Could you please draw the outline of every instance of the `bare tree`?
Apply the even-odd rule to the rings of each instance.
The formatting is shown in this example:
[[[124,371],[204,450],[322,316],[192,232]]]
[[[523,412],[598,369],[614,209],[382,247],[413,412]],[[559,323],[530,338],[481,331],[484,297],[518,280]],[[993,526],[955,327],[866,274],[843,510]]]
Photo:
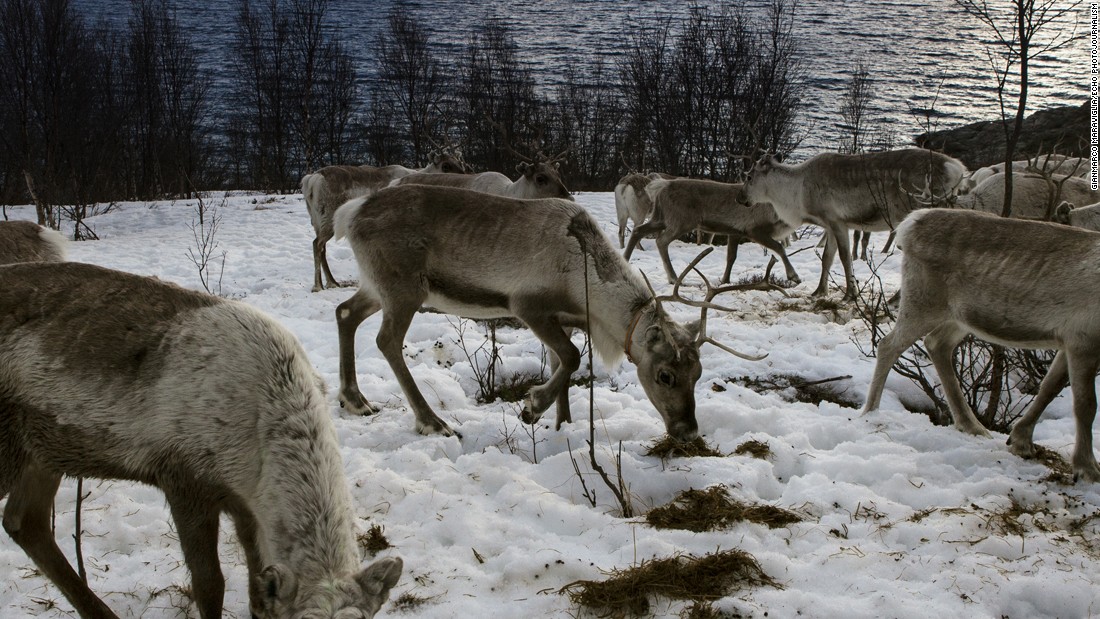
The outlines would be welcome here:
[[[841,98],[840,113],[844,123],[840,126],[845,135],[840,149],[842,153],[853,154],[866,151],[870,120],[868,116],[870,103],[874,97],[874,92],[869,73],[862,59],[858,60]]]
[[[988,26],[994,38],[987,52],[997,84],[996,89],[1005,137],[1005,183],[1003,216],[1010,217],[1013,186],[1011,166],[1022,130],[1027,104],[1030,62],[1040,56],[1060,49],[1081,38],[1077,29],[1078,10],[1083,3],[1079,0],[1068,2],[1056,0],[1010,0],[992,5],[986,0],[955,0],[956,4],[967,14]],[[1072,16],[1074,21],[1070,32],[1047,27],[1054,23],[1063,21]],[[1015,79],[1015,103],[1010,102],[1010,87]],[[1009,122],[1010,112],[1014,119]]]
[[[406,8],[395,8],[387,18],[388,28],[380,33],[373,46],[378,64],[378,77],[382,91],[395,102],[397,111],[402,115],[408,135],[412,161],[419,164],[424,161],[430,149],[434,125],[440,120],[442,100],[447,90],[447,74],[437,56],[437,52],[430,47],[428,34]]]

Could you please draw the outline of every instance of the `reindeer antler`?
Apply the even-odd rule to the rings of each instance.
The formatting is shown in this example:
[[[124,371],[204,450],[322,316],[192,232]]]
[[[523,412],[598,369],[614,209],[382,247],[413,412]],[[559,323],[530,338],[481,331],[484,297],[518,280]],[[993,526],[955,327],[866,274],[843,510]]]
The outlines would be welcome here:
[[[755,356],[740,352],[715,340],[706,334],[707,309],[713,309],[731,312],[736,310],[712,303],[714,297],[725,292],[741,289],[738,285],[719,287],[714,287],[706,276],[696,268],[697,264],[715,248],[709,247],[698,254],[681,273],[675,282],[672,294],[659,297],[654,296],[655,302],[660,306],[661,301],[669,300],[695,307],[700,308],[700,318],[698,335],[696,341],[696,348],[700,347],[705,343],[709,343],[731,354],[747,360],[758,361],[768,357],[768,352],[761,356]],[[701,277],[707,289],[706,298],[702,301],[684,298],[680,293],[679,289],[686,275],[693,270]]]
[[[905,188],[901,178],[901,171],[899,170],[897,174],[899,191],[908,196],[915,201],[926,206],[933,206],[938,203],[942,203],[948,201],[951,197],[949,191],[941,196],[937,196],[931,188],[932,176],[931,172],[926,173],[925,178],[925,187],[921,189],[919,194],[913,192]],[[912,189],[918,189],[915,185]]]

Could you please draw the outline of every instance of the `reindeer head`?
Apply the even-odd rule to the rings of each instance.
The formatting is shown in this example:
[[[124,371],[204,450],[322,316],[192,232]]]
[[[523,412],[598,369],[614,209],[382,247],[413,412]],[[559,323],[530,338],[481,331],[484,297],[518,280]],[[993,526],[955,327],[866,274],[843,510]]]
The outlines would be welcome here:
[[[429,155],[429,171],[434,172],[463,174],[468,172],[468,169],[462,158],[461,152],[456,149],[445,148],[433,151]]]
[[[638,379],[648,398],[662,417],[669,435],[678,440],[689,441],[698,437],[698,425],[696,420],[694,391],[702,370],[697,342],[698,322],[682,325],[670,319],[657,302],[653,321],[638,338],[638,346],[635,350]]]
[[[781,164],[781,159],[772,154],[765,154],[757,160],[746,176],[739,201],[743,205],[749,205],[771,201],[768,198],[770,173]]]
[[[253,580],[253,600],[252,615],[260,619],[372,619],[388,598],[389,592],[399,579],[403,565],[401,558],[385,558],[374,562],[355,575],[320,582],[300,588],[297,577],[287,566],[280,564],[268,567]]]
[[[559,161],[555,160],[525,161],[517,165],[516,169],[521,174],[527,185],[524,189],[524,198],[556,197],[570,200],[574,199],[562,181],[559,170]]]
[[[638,311],[653,311],[653,317],[641,335],[627,336],[633,345],[638,346],[635,362],[640,384],[664,421],[669,435],[679,440],[690,441],[698,436],[698,427],[695,415],[694,390],[702,371],[699,352],[703,344],[710,343],[736,356],[750,360],[760,360],[767,356],[752,356],[737,351],[709,337],[706,333],[707,309],[734,311],[712,303],[715,296],[724,292],[742,289],[742,285],[715,287],[695,267],[714,247],[701,252],[679,275],[671,295],[657,296],[650,285],[654,305]],[[662,307],[662,301],[673,301],[700,308],[700,320],[682,325],[669,318]],[[706,297],[702,301],[684,298],[679,290],[687,273],[694,270],[702,278],[707,290]]]

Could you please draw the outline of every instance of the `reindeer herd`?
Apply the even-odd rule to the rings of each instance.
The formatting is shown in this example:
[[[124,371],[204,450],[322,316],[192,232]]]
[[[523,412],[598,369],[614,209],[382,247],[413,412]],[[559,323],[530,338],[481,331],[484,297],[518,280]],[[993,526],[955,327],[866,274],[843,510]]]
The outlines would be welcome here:
[[[325,253],[328,240],[347,238],[359,266],[359,289],[334,310],[339,343],[339,404],[354,414],[377,412],[358,387],[354,335],[366,317],[382,312],[375,343],[397,378],[422,434],[460,435],[432,410],[410,372],[401,349],[411,322],[421,308],[476,319],[516,317],[551,351],[551,376],[526,394],[520,418],[533,425],[555,403],[555,428],[571,421],[567,389],[581,359],[571,333],[588,331],[593,348],[608,365],[627,357],[670,436],[686,442],[699,436],[694,390],[702,372],[699,349],[705,342],[746,357],[706,335],[706,312],[727,309],[713,302],[715,295],[737,287],[708,287],[705,300],[686,299],[678,290],[699,258],[677,273],[669,258],[668,245],[692,230],[727,235],[726,284],[740,242],[758,242],[782,260],[789,282],[800,283],[783,242],[806,223],[823,228],[822,274],[813,295],[826,294],[830,266],[839,252],[845,276],[845,300],[857,294],[848,231],[896,231],[903,254],[900,306],[895,330],[882,340],[865,410],[877,408],[888,372],[899,355],[922,336],[941,379],[957,429],[988,435],[965,402],[952,368],[952,351],[967,333],[1008,346],[1059,349],[1036,400],[1010,433],[1010,450],[1024,456],[1033,452],[1032,431],[1046,404],[1070,382],[1078,430],[1072,468],[1079,479],[1100,483],[1090,432],[1097,407],[1094,378],[1100,366],[1100,319],[1092,305],[1100,296],[1100,197],[1076,177],[1089,162],[1032,161],[1019,171],[1014,213],[1053,221],[1006,220],[981,211],[999,211],[997,169],[968,172],[958,160],[929,150],[909,148],[861,155],[820,154],[795,165],[765,154],[738,184],[629,173],[615,189],[620,249],[628,220],[635,224],[623,255],[565,187],[558,168],[564,154],[521,158],[518,181],[495,172],[470,174],[456,149],[439,150],[426,168],[330,166],[303,177],[301,187],[313,230],[314,291],[337,285]],[[27,222],[2,222],[0,228],[0,292],[0,498],[7,497],[2,526],[84,617],[115,617],[72,569],[52,537],[50,509],[62,475],[130,479],[162,489],[176,525],[200,616],[220,617],[224,587],[217,551],[219,515],[229,514],[241,540],[249,575],[250,610],[255,617],[372,618],[402,574],[399,557],[360,565],[353,527],[351,502],[323,384],[296,339],[275,321],[248,306],[143,277],[64,260],[64,243],[58,234]],[[660,297],[628,259],[644,237],[654,237],[673,294]],[[681,325],[662,306],[670,300],[700,308],[700,320]]]

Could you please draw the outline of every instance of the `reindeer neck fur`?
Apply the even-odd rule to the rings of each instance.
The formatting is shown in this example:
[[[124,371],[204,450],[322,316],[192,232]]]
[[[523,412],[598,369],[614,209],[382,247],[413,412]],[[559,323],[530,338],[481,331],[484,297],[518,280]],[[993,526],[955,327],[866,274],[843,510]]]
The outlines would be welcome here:
[[[759,201],[771,203],[776,213],[781,220],[793,228],[797,228],[807,221],[807,215],[802,206],[805,200],[806,187],[803,182],[805,176],[803,172],[810,162],[791,165],[774,162],[767,174],[763,189],[768,199]]]
[[[620,264],[613,257],[622,258],[618,253],[612,251],[610,256],[599,252],[588,256],[588,298],[590,322],[589,334],[595,351],[607,367],[617,366],[629,349],[631,362],[643,349],[644,335],[650,327],[662,320],[668,320],[663,311],[659,311],[653,297],[639,272],[624,262]]]

